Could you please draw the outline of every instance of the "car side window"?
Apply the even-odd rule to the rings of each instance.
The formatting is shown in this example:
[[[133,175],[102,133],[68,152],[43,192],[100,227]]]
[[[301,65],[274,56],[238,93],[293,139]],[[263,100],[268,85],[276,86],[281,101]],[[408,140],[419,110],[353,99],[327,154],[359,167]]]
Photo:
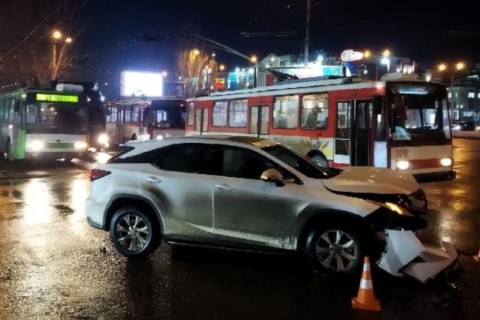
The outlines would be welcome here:
[[[160,169],[167,171],[183,172],[188,173],[206,174],[213,175],[217,173],[218,164],[216,166],[215,153],[215,148],[210,144],[193,144],[180,144],[167,147],[161,149],[155,154],[155,158],[153,162],[153,165]]]
[[[248,179],[253,179],[260,180],[262,174],[265,170],[273,168],[279,170],[286,182],[295,182],[295,177],[290,173],[267,158],[251,150],[237,147],[223,147],[222,167],[222,175],[224,176]]]
[[[261,174],[267,169],[274,166],[264,157],[250,150],[246,149],[231,147],[225,147],[223,150],[223,164],[222,166],[223,170],[222,175],[232,177],[251,179],[260,179]]]

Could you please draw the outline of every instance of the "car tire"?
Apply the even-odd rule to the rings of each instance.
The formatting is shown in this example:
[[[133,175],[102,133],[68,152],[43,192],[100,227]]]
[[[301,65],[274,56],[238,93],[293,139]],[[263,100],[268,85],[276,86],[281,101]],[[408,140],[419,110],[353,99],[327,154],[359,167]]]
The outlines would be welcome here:
[[[307,153],[307,157],[308,157],[314,162],[321,167],[325,167],[327,168],[330,166],[326,157],[321,151],[317,150],[311,150],[311,151]]]
[[[119,253],[127,257],[134,258],[146,258],[159,247],[161,238],[159,227],[157,222],[139,208],[132,206],[126,206],[117,210],[112,217],[110,224],[110,236],[113,244]]]
[[[334,223],[325,226],[312,228],[307,237],[305,249],[307,259],[314,272],[326,275],[330,277],[346,278],[358,275],[362,269],[362,265],[365,249],[359,232],[348,224]]]

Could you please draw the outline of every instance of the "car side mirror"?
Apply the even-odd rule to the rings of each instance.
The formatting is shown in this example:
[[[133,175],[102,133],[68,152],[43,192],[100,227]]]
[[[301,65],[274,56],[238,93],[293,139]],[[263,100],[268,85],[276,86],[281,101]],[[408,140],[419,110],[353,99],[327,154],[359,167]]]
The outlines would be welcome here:
[[[260,179],[266,182],[273,182],[277,185],[275,186],[281,187],[285,185],[285,182],[281,173],[277,169],[272,168],[265,170],[261,175]]]

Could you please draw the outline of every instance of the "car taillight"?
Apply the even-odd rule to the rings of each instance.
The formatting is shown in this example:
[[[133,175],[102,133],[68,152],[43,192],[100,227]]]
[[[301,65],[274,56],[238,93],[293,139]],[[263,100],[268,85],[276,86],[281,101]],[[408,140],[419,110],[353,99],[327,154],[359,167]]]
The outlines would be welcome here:
[[[112,172],[108,171],[99,169],[92,169],[91,168],[89,178],[90,176],[90,181],[93,181],[104,177],[110,174]]]

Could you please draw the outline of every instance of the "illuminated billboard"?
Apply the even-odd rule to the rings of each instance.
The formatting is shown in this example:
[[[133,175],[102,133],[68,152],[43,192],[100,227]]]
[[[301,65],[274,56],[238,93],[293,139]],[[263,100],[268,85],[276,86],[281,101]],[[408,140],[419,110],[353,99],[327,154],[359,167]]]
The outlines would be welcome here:
[[[126,97],[159,97],[163,96],[163,77],[162,73],[143,72],[135,71],[124,71],[121,75],[121,96]]]

